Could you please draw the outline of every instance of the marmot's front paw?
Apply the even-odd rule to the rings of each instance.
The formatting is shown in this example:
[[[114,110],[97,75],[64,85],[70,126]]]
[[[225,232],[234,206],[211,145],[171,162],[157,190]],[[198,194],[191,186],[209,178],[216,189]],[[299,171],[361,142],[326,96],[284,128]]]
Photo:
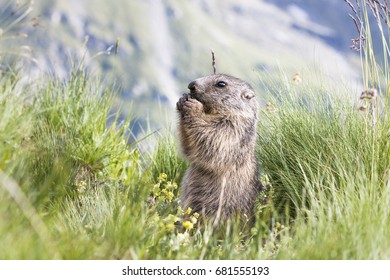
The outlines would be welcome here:
[[[183,105],[183,110],[185,114],[192,116],[197,116],[203,113],[203,104],[197,100],[190,97]]]
[[[176,104],[176,107],[178,111],[182,114],[183,114],[183,106],[186,101],[190,98],[190,95],[187,93],[183,94],[182,96]]]
[[[177,103],[177,109],[181,114],[183,116],[187,115],[192,116],[196,116],[202,113],[203,111],[203,104],[201,103],[197,100],[193,98],[188,94],[183,94],[183,96],[181,97]]]

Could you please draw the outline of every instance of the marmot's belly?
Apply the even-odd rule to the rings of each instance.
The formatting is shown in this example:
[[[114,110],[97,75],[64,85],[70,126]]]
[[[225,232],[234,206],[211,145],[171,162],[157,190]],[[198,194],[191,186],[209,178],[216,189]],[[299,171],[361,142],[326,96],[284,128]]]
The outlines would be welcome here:
[[[184,187],[181,201],[182,207],[186,208],[191,207],[194,212],[203,213],[207,216],[215,215],[219,212],[221,213],[221,217],[227,217],[237,214],[250,216],[257,194],[256,185],[250,185],[250,182],[244,182],[241,180],[234,180],[228,177],[224,179],[222,178],[208,178],[189,169],[182,183]]]

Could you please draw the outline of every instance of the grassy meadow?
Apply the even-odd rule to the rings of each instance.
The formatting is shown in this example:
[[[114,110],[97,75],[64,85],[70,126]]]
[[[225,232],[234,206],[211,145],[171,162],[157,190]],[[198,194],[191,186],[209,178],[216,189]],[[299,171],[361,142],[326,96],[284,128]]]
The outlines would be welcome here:
[[[345,86],[321,84],[313,80],[290,78],[282,73],[279,80],[263,77],[266,83],[253,85],[264,105],[261,109],[258,133],[257,155],[261,169],[261,179],[265,187],[256,204],[256,223],[249,226],[232,220],[222,227],[198,229],[198,215],[189,209],[182,209],[176,204],[180,193],[180,181],[187,167],[178,150],[174,131],[167,130],[152,134],[138,142],[130,141],[132,118],[120,121],[119,112],[113,111],[117,90],[113,87],[106,87],[99,78],[76,66],[64,81],[50,74],[44,78],[26,82],[22,73],[7,67],[0,73],[0,259],[390,259],[390,119],[388,107],[389,91],[387,33],[383,32],[383,58],[373,55],[373,43],[370,39],[368,20],[370,6],[362,5],[355,15],[362,21],[364,40],[359,40],[363,83],[362,94],[350,92]],[[153,138],[159,143],[151,150],[141,149],[140,144]]]

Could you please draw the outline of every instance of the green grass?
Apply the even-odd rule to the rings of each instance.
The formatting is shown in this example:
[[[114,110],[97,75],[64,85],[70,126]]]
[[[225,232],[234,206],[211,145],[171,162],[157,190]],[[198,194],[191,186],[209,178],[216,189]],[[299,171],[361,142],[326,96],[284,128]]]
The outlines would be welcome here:
[[[52,76],[26,83],[17,72],[2,71],[0,81],[0,259],[390,259],[390,118],[388,110],[380,105],[386,99],[387,87],[380,87],[378,98],[359,101],[358,95],[353,99],[347,89],[309,79],[297,84],[284,77],[275,80],[263,77],[267,82],[261,89],[263,103],[269,103],[261,108],[258,135],[257,155],[261,168],[261,177],[266,188],[260,195],[256,210],[257,221],[251,228],[232,220],[219,228],[198,230],[197,215],[189,209],[182,209],[176,204],[180,193],[180,181],[188,164],[180,157],[173,131],[151,135],[159,140],[156,147],[148,152],[129,140],[132,119],[119,120],[120,112],[113,111],[116,92],[82,70],[74,69],[65,81]],[[363,103],[367,108],[364,112],[356,109]],[[380,74],[370,80],[385,79]]]
[[[390,209],[388,202],[390,198],[389,179],[389,116],[383,111],[373,133],[371,125],[370,112],[359,112],[351,101],[340,98],[347,93],[334,96],[324,92],[320,95],[310,94],[310,89],[300,91],[304,85],[299,85],[295,90],[278,94],[279,104],[277,113],[265,112],[260,130],[259,157],[265,173],[269,176],[273,195],[272,206],[279,219],[289,221],[290,233],[285,238],[292,238],[286,247],[281,247],[275,256],[279,258],[318,259],[376,259],[389,258],[388,249],[390,245],[388,241],[390,231],[388,226]]]
[[[68,81],[60,81],[54,77],[21,86],[17,76],[1,78],[0,109],[0,122],[1,134],[0,213],[1,259],[258,259],[389,259],[390,237],[390,196],[389,169],[390,165],[389,118],[385,111],[380,115],[373,134],[370,119],[371,113],[358,111],[350,100],[340,98],[344,93],[326,89],[320,94],[311,90],[310,81],[297,85],[292,84],[268,86],[264,100],[275,105],[262,108],[259,129],[258,156],[262,169],[263,182],[268,177],[267,188],[261,195],[257,210],[258,218],[252,229],[242,231],[242,226],[233,221],[221,229],[198,231],[196,221],[192,220],[193,228],[189,227],[184,214],[177,206],[178,185],[187,165],[180,157],[172,134],[157,136],[160,140],[154,151],[142,153],[136,144],[128,144],[130,119],[119,124],[111,110],[113,95],[109,89],[100,87],[99,81],[82,72],[73,71]]]

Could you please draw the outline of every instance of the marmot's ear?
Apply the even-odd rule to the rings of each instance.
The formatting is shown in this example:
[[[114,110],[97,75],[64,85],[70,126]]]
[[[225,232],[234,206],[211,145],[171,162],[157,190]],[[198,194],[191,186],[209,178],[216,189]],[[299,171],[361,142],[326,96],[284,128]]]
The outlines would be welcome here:
[[[246,91],[243,91],[241,94],[242,98],[250,100],[251,99],[256,96],[255,95],[253,92]]]

